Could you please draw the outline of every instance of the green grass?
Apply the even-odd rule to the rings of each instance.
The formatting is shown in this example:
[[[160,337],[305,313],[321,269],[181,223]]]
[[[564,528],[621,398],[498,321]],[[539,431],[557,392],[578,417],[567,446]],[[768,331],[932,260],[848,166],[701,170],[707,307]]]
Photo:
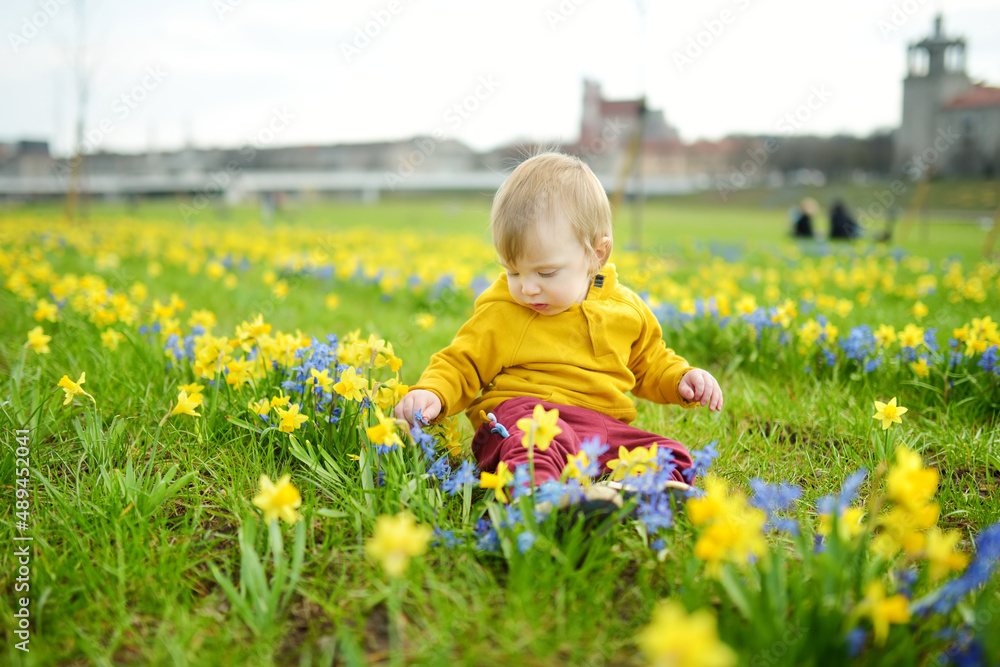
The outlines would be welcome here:
[[[670,597],[718,613],[720,632],[740,655],[740,664],[820,664],[842,651],[840,628],[819,632],[828,619],[776,614],[777,636],[805,627],[777,653],[766,632],[735,614],[723,588],[706,579],[692,553],[696,533],[682,516],[660,558],[630,521],[595,536],[578,529],[559,536],[544,529],[538,549],[506,558],[477,552],[470,543],[454,549],[434,548],[413,562],[403,582],[390,582],[363,552],[376,515],[407,507],[420,519],[472,540],[460,497],[447,498],[405,466],[389,473],[389,486],[364,494],[351,452],[361,435],[347,432],[321,442],[348,476],[339,481],[300,462],[286,434],[249,431],[227,417],[246,418],[246,397],[206,399],[202,418],[164,417],[187,375],[133,328],[115,353],[102,347],[97,326],[73,313],[44,329],[53,336],[51,355],[36,355],[23,347],[34,308],[0,288],[0,364],[5,388],[0,486],[12,491],[15,477],[14,428],[31,430],[32,637],[29,655],[13,648],[17,639],[7,629],[3,654],[16,664],[497,664],[642,664],[634,639],[658,600]],[[801,485],[805,509],[862,466],[875,473],[883,461],[872,401],[898,395],[910,407],[899,436],[940,471],[941,527],[959,530],[967,552],[974,534],[999,520],[1000,466],[996,385],[959,386],[953,398],[917,384],[904,365],[877,376],[803,370],[798,355],[781,349],[752,361],[737,334],[700,320],[664,330],[666,343],[719,377],[727,402],[722,414],[640,403],[638,426],[676,438],[695,450],[717,439],[720,455],[712,470],[745,490],[752,477]],[[472,309],[469,294],[397,292],[387,299],[376,285],[307,278],[292,281],[288,296],[276,300],[260,281],[265,265],[253,265],[235,290],[168,264],[158,279],[146,275],[148,259],[122,252],[120,268],[103,272],[116,290],[141,277],[161,301],[174,291],[188,303],[184,315],[202,307],[213,310],[225,335],[266,307],[265,320],[281,331],[344,335],[356,329],[386,338],[404,361],[400,380],[412,384],[434,352],[446,345]],[[651,201],[643,216],[643,246],[650,257],[675,256],[678,281],[697,275],[708,241],[750,248],[786,242],[785,212],[747,204],[711,205],[687,199]],[[488,198],[465,197],[292,208],[280,212],[274,226],[330,233],[359,228],[379,231],[372,243],[390,243],[394,233],[413,232],[434,238],[447,258],[454,237],[487,241]],[[302,566],[298,581],[286,589],[288,603],[256,612],[263,621],[249,623],[220,584],[220,576],[238,587],[252,576],[242,558],[252,549],[269,575],[268,534],[251,502],[262,472],[274,479],[288,471],[303,495]],[[912,238],[902,249],[938,260],[958,255],[971,269],[986,234],[979,227],[944,222],[930,226],[930,239]],[[179,224],[179,234],[248,229],[257,212],[249,208],[205,213],[186,229],[174,204],[152,204],[127,213],[137,222],[168,220]],[[995,285],[983,303],[948,304],[943,289],[931,318],[943,331],[975,317],[999,312]],[[908,303],[889,295],[851,313],[850,323],[906,322]],[[908,627],[895,627],[889,654],[871,648],[859,661],[917,663],[938,654],[907,654]],[[96,405],[83,398],[64,408],[55,382],[84,370]],[[49,254],[57,274],[95,272],[93,253]],[[972,625],[981,638],[1000,630],[996,577],[980,600],[992,620]],[[787,563],[803,609],[819,598],[795,563]],[[9,619],[16,606],[11,565],[5,567],[0,612]],[[617,247],[623,252],[630,240],[631,210],[618,220]],[[0,222],[29,215],[50,221],[51,210],[20,210],[0,215]],[[93,208],[94,226],[125,211],[110,207]],[[434,313],[436,324],[426,332],[413,324],[415,313]],[[919,626],[912,645],[931,646],[933,627]],[[18,534],[9,511],[0,524],[6,542]],[[859,497],[877,496],[879,483],[869,476]],[[291,553],[296,530],[281,525],[286,553]],[[335,310],[321,305],[331,290],[342,299]],[[475,491],[475,508],[481,512],[488,494]],[[753,257],[784,272],[784,262]],[[818,633],[834,648],[819,652]],[[0,248],[13,255],[16,247],[5,239]]]

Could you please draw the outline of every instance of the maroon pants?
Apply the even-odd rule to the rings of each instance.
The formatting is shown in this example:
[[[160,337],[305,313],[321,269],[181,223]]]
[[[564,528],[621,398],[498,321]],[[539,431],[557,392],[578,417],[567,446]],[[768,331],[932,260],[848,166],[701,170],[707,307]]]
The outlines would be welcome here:
[[[491,432],[489,423],[482,424],[473,438],[472,450],[480,468],[487,472],[494,472],[502,460],[511,468],[528,462],[528,451],[522,444],[523,431],[517,427],[517,420],[532,417],[534,406],[540,404],[546,410],[559,409],[557,425],[563,431],[553,439],[545,451],[534,450],[535,485],[560,477],[570,455],[579,454],[581,442],[596,435],[602,443],[611,446],[598,460],[602,473],[608,473],[607,462],[618,457],[618,448],[623,445],[628,451],[640,446],[649,447],[655,444],[672,449],[676,466],[673,475],[677,481],[685,481],[681,472],[692,465],[692,459],[687,449],[677,441],[639,429],[590,409],[547,402],[531,397],[521,397],[505,401],[494,409],[495,420],[509,431],[509,438]]]

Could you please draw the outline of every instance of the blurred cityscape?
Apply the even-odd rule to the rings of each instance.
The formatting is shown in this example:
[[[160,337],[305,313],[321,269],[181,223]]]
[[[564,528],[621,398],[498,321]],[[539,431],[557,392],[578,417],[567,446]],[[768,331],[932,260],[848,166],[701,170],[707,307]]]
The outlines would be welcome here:
[[[715,188],[737,189],[765,185],[821,185],[828,180],[862,182],[896,176],[915,181],[933,175],[943,177],[990,178],[1000,175],[1000,88],[973,81],[966,72],[966,40],[946,35],[939,15],[929,36],[909,46],[900,127],[866,136],[803,136],[794,132],[810,109],[806,103],[777,125],[784,133],[770,136],[736,135],[717,141],[683,142],[660,109],[648,109],[643,99],[606,100],[598,82],[583,81],[583,110],[576,142],[539,145],[507,145],[482,153],[446,136],[420,136],[402,140],[332,145],[270,146],[276,133],[263,128],[256,141],[234,148],[197,148],[136,154],[83,150],[71,157],[51,156],[48,141],[32,139],[0,144],[0,199],[17,201],[63,197],[72,190],[93,198],[123,199],[205,193],[229,204],[263,197],[348,195],[373,202],[388,191],[494,191],[515,163],[538,148],[550,148],[581,156],[593,168],[608,189],[654,196]],[[283,121],[277,111],[270,128]]]

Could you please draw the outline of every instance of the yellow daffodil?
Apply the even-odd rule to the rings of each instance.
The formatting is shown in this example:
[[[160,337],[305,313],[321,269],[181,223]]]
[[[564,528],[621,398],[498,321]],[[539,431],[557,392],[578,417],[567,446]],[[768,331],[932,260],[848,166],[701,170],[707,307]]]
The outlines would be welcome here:
[[[838,515],[837,520],[838,537],[843,541],[847,541],[864,532],[864,525],[862,521],[864,514],[863,508],[851,507],[846,509]],[[833,516],[829,513],[823,513],[818,516],[819,522],[817,529],[818,535],[827,536],[831,534],[833,529]]]
[[[896,503],[914,511],[929,501],[936,492],[939,478],[938,471],[934,468],[924,467],[920,454],[910,450],[905,446],[900,446],[895,453],[895,463],[890,469],[887,476],[887,495]]]
[[[395,422],[391,419],[386,417],[378,407],[375,407],[375,415],[377,420],[376,424],[366,429],[366,433],[370,442],[374,445],[387,447],[398,446],[404,446],[396,427]]]
[[[919,378],[927,378],[929,375],[929,366],[925,357],[920,357],[916,361],[909,363],[910,367],[916,374]]]
[[[936,581],[950,573],[963,570],[969,561],[969,557],[957,550],[957,545],[961,536],[957,531],[951,530],[944,532],[935,526],[928,531],[926,537],[925,554],[929,565],[928,572],[931,581]]]
[[[339,380],[334,385],[334,391],[339,395],[349,400],[360,402],[364,399],[364,392],[368,387],[368,381],[364,376],[357,373],[354,367],[349,367],[341,372]]]
[[[570,479],[578,479],[582,484],[586,485],[591,483],[590,477],[581,472],[590,465],[589,457],[585,451],[580,451],[577,455],[567,455],[567,463],[564,468],[562,475],[563,481]]]
[[[436,321],[436,319],[434,315],[427,313],[420,313],[415,316],[414,320],[418,327],[425,331],[433,327]]]
[[[876,331],[873,334],[879,348],[886,348],[897,340],[897,335],[893,326],[884,324],[880,324]]]
[[[737,654],[718,637],[716,617],[706,609],[700,609],[690,614],[680,602],[669,600],[658,603],[648,624],[640,630],[636,638],[637,644],[649,665],[668,667],[730,667],[737,664]]]
[[[203,392],[204,386],[195,382],[178,386],[178,390],[186,392],[190,397],[196,394],[200,394]]]
[[[910,615],[907,598],[899,594],[887,598],[884,586],[881,581],[877,580],[868,584],[864,598],[859,605],[858,610],[861,614],[869,617],[872,621],[874,629],[874,640],[877,645],[883,646],[887,638],[890,624],[901,624],[909,620]]]
[[[28,332],[28,338],[25,347],[30,347],[36,354],[49,354],[51,350],[48,344],[53,337],[45,334],[41,326],[36,326]]]
[[[170,412],[171,416],[174,416],[182,414],[196,417],[201,416],[195,410],[198,406],[202,404],[203,398],[201,394],[194,394],[189,396],[186,391],[181,390],[178,395],[176,405]]]
[[[270,398],[270,407],[272,408],[281,407],[289,405],[290,397],[283,395],[275,396]]]
[[[522,445],[527,448],[533,446],[541,451],[545,451],[554,437],[560,434],[562,430],[557,424],[559,416],[558,408],[547,411],[539,404],[534,407],[532,417],[517,420],[517,427],[523,431]]]
[[[37,321],[47,320],[50,322],[56,322],[58,317],[58,307],[54,304],[45,299],[39,299],[36,305],[36,309],[33,314],[34,319]]]
[[[506,486],[515,478],[505,462],[501,461],[498,465],[495,473],[482,472],[480,478],[480,487],[494,489],[496,500],[500,502],[507,502]]]
[[[329,377],[329,369],[324,369],[321,373],[315,369],[310,369],[310,377],[306,379],[306,385],[319,387],[323,391],[327,391],[330,386],[334,383],[333,379]]]
[[[916,301],[913,305],[911,309],[911,314],[919,321],[929,313],[929,309],[924,303],[920,301]]]
[[[112,351],[117,350],[118,345],[125,339],[125,335],[114,329],[108,328],[101,333],[102,346]]]
[[[397,578],[405,574],[412,558],[425,553],[432,535],[432,529],[428,526],[419,525],[411,514],[404,511],[394,516],[382,515],[377,518],[373,535],[366,541],[366,552],[369,557],[378,562],[389,577]]]
[[[290,433],[300,428],[303,423],[309,420],[309,416],[299,414],[300,405],[296,404],[292,404],[288,409],[283,409],[278,406],[275,410],[280,419],[279,430],[283,432]]]
[[[642,447],[636,447],[631,450],[626,449],[623,445],[619,447],[619,457],[608,461],[606,465],[611,472],[611,479],[616,482],[626,477],[642,475],[649,471],[659,470],[656,464],[658,445],[654,444],[648,448]]]
[[[901,346],[905,348],[916,348],[924,344],[924,329],[911,324],[907,324],[899,335],[899,341]]]
[[[896,397],[894,397],[887,403],[883,403],[879,401],[873,401],[877,411],[872,417],[881,422],[882,429],[885,430],[889,428],[893,422],[902,424],[901,415],[907,412],[908,408],[896,405]]]
[[[65,393],[64,406],[69,404],[76,396],[80,395],[89,397],[96,405],[96,400],[88,393],[80,387],[85,381],[85,372],[82,372],[79,379],[75,382],[69,380],[68,376],[64,374],[57,384],[63,389]]]
[[[340,297],[334,293],[329,293],[325,298],[325,304],[328,309],[332,310],[337,308],[340,304]]]
[[[263,398],[255,402],[252,398],[248,403],[248,409],[252,412],[261,416],[266,416],[269,414],[271,407],[269,400],[267,398]]]
[[[252,503],[263,511],[265,523],[269,523],[279,518],[288,523],[293,524],[301,518],[296,511],[301,505],[302,501],[300,493],[290,481],[290,474],[284,474],[276,483],[272,483],[268,475],[261,475],[259,482],[261,492],[253,499]]]
[[[713,577],[721,576],[723,561],[742,565],[762,556],[766,550],[763,527],[767,519],[765,511],[750,506],[744,493],[737,490],[730,492],[724,480],[709,474],[706,479],[707,493],[702,497],[688,500],[687,509],[693,525],[703,527],[694,548],[694,556],[706,562],[706,574]]]
[[[244,359],[235,359],[226,364],[226,383],[233,386],[235,389],[239,389],[245,384],[250,381],[251,375],[251,371],[256,363],[252,360]]]

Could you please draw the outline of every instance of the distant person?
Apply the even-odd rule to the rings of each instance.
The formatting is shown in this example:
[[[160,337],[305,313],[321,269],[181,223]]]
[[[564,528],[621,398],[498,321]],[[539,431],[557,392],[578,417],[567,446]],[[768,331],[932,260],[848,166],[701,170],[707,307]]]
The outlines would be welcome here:
[[[611,447],[597,461],[601,475],[609,473],[607,463],[624,451],[656,445],[673,453],[674,468],[670,485],[685,488],[683,472],[693,464],[687,448],[677,441],[631,426],[637,415],[632,396],[687,407],[702,405],[713,411],[722,409],[723,395],[716,379],[705,370],[694,368],[664,345],[659,324],[643,300],[619,282],[614,266],[606,263],[612,249],[611,209],[603,186],[587,165],[577,158],[553,152],[530,157],[512,172],[495,195],[490,222],[494,245],[505,272],[476,300],[475,311],[449,346],[435,354],[421,377],[395,408],[395,415],[413,425],[417,411],[433,422],[465,410],[476,431],[472,450],[482,471],[493,473],[502,463],[511,469],[528,465],[530,453],[522,444],[525,425],[537,410],[558,410],[558,433],[547,448],[533,453],[534,484],[559,479],[571,456],[578,458],[587,439],[596,436]]]
[[[810,239],[814,238],[813,217],[818,213],[819,207],[815,200],[811,198],[805,198],[798,207],[793,208],[791,213],[793,222],[792,233],[793,237],[798,238],[806,238]]]
[[[830,217],[830,240],[849,240],[861,237],[861,228],[857,221],[852,218],[841,201],[836,200],[832,207]]]

